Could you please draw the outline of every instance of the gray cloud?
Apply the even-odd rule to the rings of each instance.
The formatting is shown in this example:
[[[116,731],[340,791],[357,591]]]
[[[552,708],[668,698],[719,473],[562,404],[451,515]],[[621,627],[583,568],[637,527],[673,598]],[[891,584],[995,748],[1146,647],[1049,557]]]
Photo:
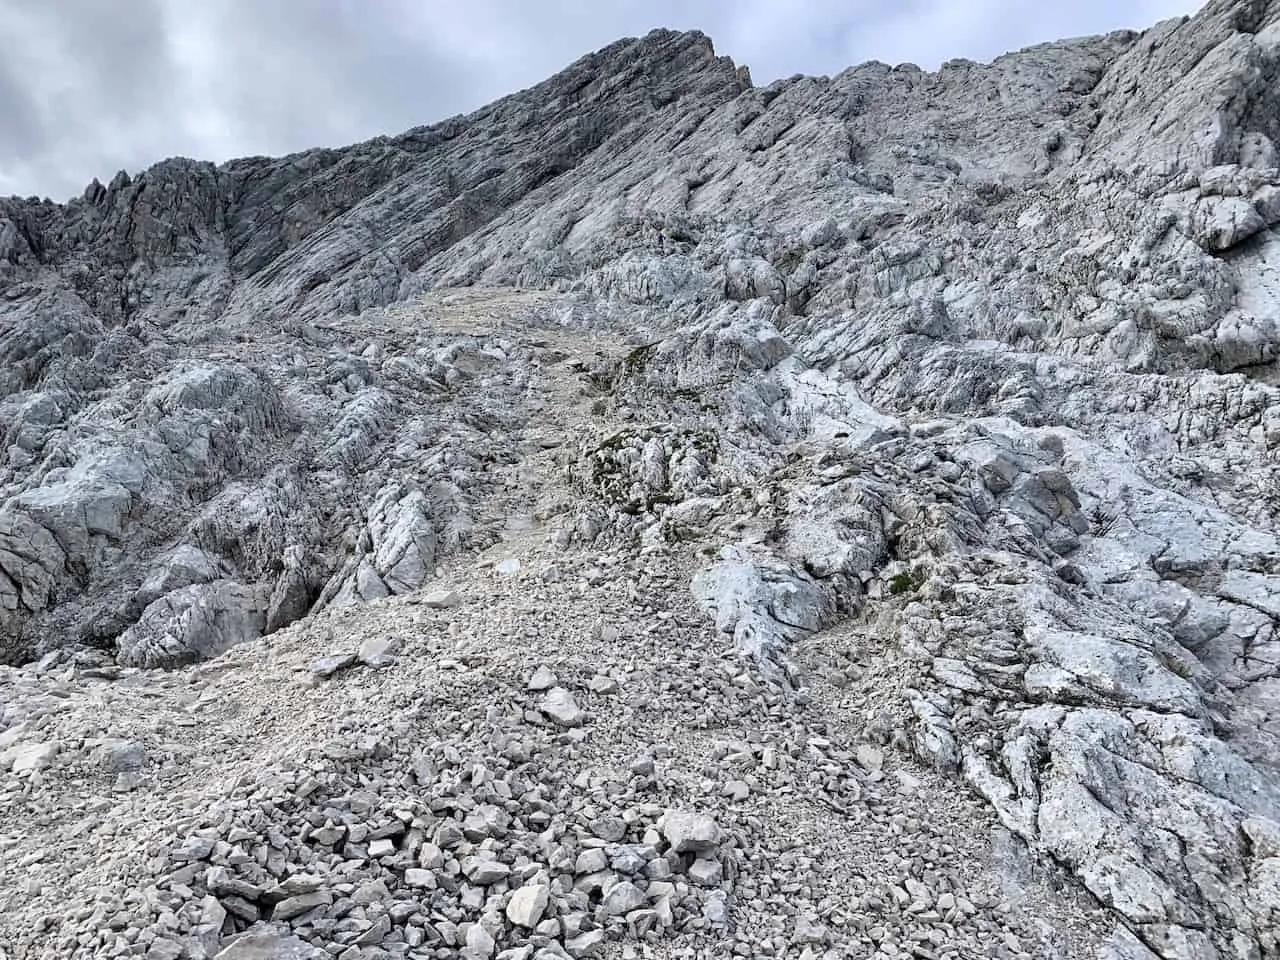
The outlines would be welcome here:
[[[773,0],[616,0],[590,5],[574,0],[153,0],[0,0],[0,34],[6,41],[0,64],[0,194],[47,194],[59,200],[79,191],[94,175],[105,179],[121,168],[135,171],[173,154],[220,160],[242,155],[282,153],[317,145],[337,145],[442,119],[537,82],[582,55],[623,36],[641,35],[656,26],[702,29],[715,39],[718,51],[750,66],[757,83],[797,73],[832,74],[863,60],[910,61],[930,69],[952,56],[986,60],[1012,49],[1060,37],[1147,26],[1163,18],[1194,12],[1198,0],[1083,0],[1066,6],[1026,0],[795,0],[784,5]]]

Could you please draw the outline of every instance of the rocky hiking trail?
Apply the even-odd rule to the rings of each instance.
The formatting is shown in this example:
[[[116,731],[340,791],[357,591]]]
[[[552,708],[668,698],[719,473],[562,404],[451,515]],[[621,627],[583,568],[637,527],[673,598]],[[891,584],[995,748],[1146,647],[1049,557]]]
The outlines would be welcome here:
[[[525,425],[517,441],[519,458],[496,471],[494,496],[477,509],[484,517],[477,526],[498,531],[502,539],[487,551],[491,555],[507,553],[546,536],[549,517],[566,512],[574,494],[566,486],[568,462],[564,453],[592,439],[599,443],[622,425],[605,417],[596,401],[601,392],[589,383],[589,372],[609,369],[636,348],[617,333],[604,334],[546,321],[531,329],[527,310],[513,316],[512,304],[552,311],[556,298],[543,294],[471,287],[428,294],[410,309],[392,314],[403,323],[425,323],[438,335],[512,339],[536,359],[537,372],[518,401]]]
[[[686,956],[1073,957],[1086,955],[1107,932],[1106,916],[1055,873],[1033,865],[975,797],[891,749],[892,728],[870,732],[862,718],[887,689],[873,648],[845,629],[816,635],[793,651],[798,687],[762,677],[716,636],[687,592],[693,548],[646,553],[561,549],[542,527],[575,495],[554,457],[561,447],[598,445],[618,427],[592,411],[591,363],[630,352],[620,337],[504,326],[502,295],[469,291],[401,312],[401,322],[431,324],[438,335],[524,337],[551,359],[528,384],[528,439],[481,514],[518,520],[485,555],[452,558],[422,592],[326,612],[194,667],[100,676],[91,662],[59,660],[0,673],[8,744],[24,744],[13,773],[0,788],[0,939],[10,957],[241,957],[314,956],[369,957]],[[246,928],[266,932],[223,948],[223,936]],[[685,827],[713,839],[681,839]]]

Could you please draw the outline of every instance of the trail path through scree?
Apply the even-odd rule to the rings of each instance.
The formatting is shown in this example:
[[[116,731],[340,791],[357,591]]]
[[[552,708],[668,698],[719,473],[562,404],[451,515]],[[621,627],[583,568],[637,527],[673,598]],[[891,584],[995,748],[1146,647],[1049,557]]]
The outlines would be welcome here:
[[[441,294],[398,313],[402,324],[430,325],[437,336],[521,343],[542,358],[522,394],[526,427],[482,514],[503,536],[485,552],[446,559],[435,582],[416,594],[324,612],[200,666],[99,680],[72,666],[0,670],[0,700],[29,711],[8,737],[57,746],[49,766],[0,785],[0,940],[13,958],[84,956],[168,956],[169,927],[206,875],[174,851],[216,837],[211,864],[280,857],[285,874],[321,875],[338,898],[366,883],[383,881],[400,918],[382,929],[383,909],[372,903],[351,911],[341,932],[301,915],[291,927],[313,943],[363,944],[360,958],[444,956],[452,931],[480,917],[483,899],[428,897],[406,884],[404,863],[348,845],[341,854],[314,840],[339,813],[379,831],[383,816],[428,816],[464,790],[472,806],[517,780],[539,786],[570,850],[592,849],[592,824],[613,816],[632,824],[670,807],[710,813],[725,831],[720,878],[677,887],[677,911],[638,941],[607,940],[600,955],[979,958],[1090,957],[1108,918],[1051,873],[1033,869],[982,806],[959,786],[866,739],[868,718],[894,681],[878,669],[878,646],[892,641],[847,626],[814,636],[793,650],[803,684],[797,692],[772,685],[736,657],[695,606],[687,586],[696,561],[692,547],[648,556],[620,547],[558,549],[552,541],[559,510],[576,495],[567,485],[564,452],[618,428],[595,412],[586,369],[630,350],[624,336],[516,321],[538,298],[495,290]],[[567,689],[583,712],[583,725],[565,730],[548,723],[530,681],[541,667]],[[392,657],[382,670],[353,664],[322,679],[315,663],[385,642]],[[109,759],[125,743],[145,753],[139,778],[120,790]],[[422,757],[430,757],[440,779],[423,783]],[[531,836],[521,855],[546,856]],[[583,920],[567,908],[557,914],[579,928]]]

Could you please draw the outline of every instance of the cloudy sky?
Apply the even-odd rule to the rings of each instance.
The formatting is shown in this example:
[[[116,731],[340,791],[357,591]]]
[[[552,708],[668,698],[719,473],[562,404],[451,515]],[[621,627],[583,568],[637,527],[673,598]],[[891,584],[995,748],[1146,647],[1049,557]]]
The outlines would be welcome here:
[[[658,26],[702,29],[716,41],[717,51],[748,65],[757,84],[797,73],[829,74],[870,59],[934,68],[951,56],[987,60],[1009,50],[1052,39],[1145,25],[1197,10],[1200,0],[1078,0],[1064,5],[1037,0],[392,0],[0,0],[0,194],[45,195],[60,200],[80,191],[95,175],[106,181],[119,168],[135,172],[166,156],[181,155],[221,161],[234,156],[282,153],[317,145],[338,145],[439,120],[537,82],[584,53]]]

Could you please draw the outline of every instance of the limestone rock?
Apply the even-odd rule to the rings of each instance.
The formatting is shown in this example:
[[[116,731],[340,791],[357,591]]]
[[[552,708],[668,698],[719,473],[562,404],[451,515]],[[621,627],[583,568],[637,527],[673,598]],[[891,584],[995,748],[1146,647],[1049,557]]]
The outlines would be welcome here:
[[[514,892],[506,908],[506,916],[511,923],[527,929],[533,929],[538,925],[549,904],[550,888],[545,884],[537,883],[521,887]]]
[[[149,667],[170,667],[213,657],[235,645],[259,637],[264,627],[267,599],[264,589],[224,580],[180,588],[151,603],[144,611],[139,621],[118,637],[119,660],[125,664]]]
[[[541,692],[550,690],[558,685],[558,680],[554,673],[545,665],[540,664],[533,672],[526,684],[526,689],[535,692]]]
[[[394,637],[370,637],[362,643],[356,657],[364,665],[373,669],[383,669],[394,663],[396,655],[399,649],[399,643]]]
[[[255,933],[251,931],[237,937],[215,955],[215,960],[318,960],[325,955],[323,950],[318,950],[299,938],[274,932]]]
[[[0,754],[0,768],[15,774],[22,774],[40,770],[50,765],[57,756],[60,746],[57,742],[45,742],[41,743],[29,743],[12,746]]]
[[[353,653],[339,653],[324,656],[317,658],[310,663],[309,667],[312,673],[323,679],[328,679],[356,663],[358,656]]]
[[[426,593],[421,596],[421,603],[425,606],[437,609],[449,609],[461,603],[461,597],[454,591],[438,590]]]
[[[564,687],[552,687],[539,702],[539,709],[556,724],[563,727],[574,727],[583,724],[585,715],[572,693]]]
[[[689,811],[669,810],[665,815],[662,828],[664,836],[675,852],[679,853],[708,851],[714,848],[720,840],[720,830],[714,819],[709,816]]]
[[[605,895],[602,904],[602,908],[607,916],[621,916],[629,913],[641,907],[647,901],[644,892],[628,881],[622,881],[611,887]]]

